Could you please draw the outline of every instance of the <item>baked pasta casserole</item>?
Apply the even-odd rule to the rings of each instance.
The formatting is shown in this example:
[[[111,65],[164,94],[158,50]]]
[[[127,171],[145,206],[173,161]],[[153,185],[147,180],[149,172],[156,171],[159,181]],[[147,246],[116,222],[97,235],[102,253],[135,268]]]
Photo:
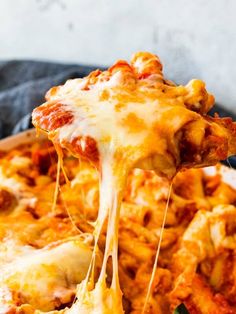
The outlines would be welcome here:
[[[46,94],[46,102],[33,111],[33,123],[38,131],[44,131],[52,142],[53,147],[46,142],[20,148],[13,153],[3,154],[3,162],[9,162],[2,171],[6,187],[1,194],[5,204],[3,223],[12,218],[11,227],[4,226],[3,238],[5,263],[2,268],[2,301],[7,311],[42,313],[88,314],[157,313],[171,313],[180,303],[192,313],[220,313],[233,313],[232,284],[233,256],[230,252],[234,249],[234,212],[235,192],[233,188],[223,183],[219,175],[209,178],[200,170],[183,170],[211,165],[236,153],[236,124],[229,118],[211,117],[207,115],[214,102],[214,98],[206,89],[204,83],[199,80],[192,80],[185,86],[177,86],[164,78],[160,61],[157,56],[146,52],[139,52],[133,56],[130,64],[121,60],[105,71],[94,71],[88,77],[68,81],[62,86],[54,87]]]

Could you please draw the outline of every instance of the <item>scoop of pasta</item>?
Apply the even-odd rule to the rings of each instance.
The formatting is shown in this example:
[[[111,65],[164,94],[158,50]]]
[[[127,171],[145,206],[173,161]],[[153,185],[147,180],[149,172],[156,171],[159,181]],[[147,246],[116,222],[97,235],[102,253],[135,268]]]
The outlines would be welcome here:
[[[176,86],[171,82],[164,79],[162,72],[162,66],[157,56],[146,52],[139,52],[134,55],[129,65],[126,61],[118,61],[106,71],[102,72],[97,69],[85,78],[69,80],[62,86],[52,87],[46,95],[47,102],[33,111],[33,123],[36,128],[47,131],[51,139],[72,152],[76,156],[82,156],[96,162],[100,160],[107,150],[121,158],[128,160],[132,167],[136,166],[147,169],[155,169],[157,173],[171,178],[182,167],[204,166],[214,164],[219,160],[225,159],[236,152],[236,124],[229,118],[212,118],[206,115],[214,102],[214,97],[206,91],[205,85],[202,81],[194,79],[184,86]]]

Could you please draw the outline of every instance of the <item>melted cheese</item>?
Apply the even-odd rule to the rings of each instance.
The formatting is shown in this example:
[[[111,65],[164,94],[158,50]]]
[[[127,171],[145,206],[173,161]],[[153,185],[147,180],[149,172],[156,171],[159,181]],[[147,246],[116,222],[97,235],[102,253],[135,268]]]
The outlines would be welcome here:
[[[92,251],[89,246],[82,242],[80,238],[75,238],[51,248],[50,247],[39,250],[32,249],[17,258],[12,262],[7,264],[1,268],[1,272],[0,285],[2,290],[5,287],[13,291],[19,291],[21,295],[21,300],[24,300],[24,303],[28,303],[37,309],[46,311],[53,310],[55,306],[55,300],[58,299],[58,305],[70,302],[73,295],[77,283],[83,280],[88,269],[92,254]]]

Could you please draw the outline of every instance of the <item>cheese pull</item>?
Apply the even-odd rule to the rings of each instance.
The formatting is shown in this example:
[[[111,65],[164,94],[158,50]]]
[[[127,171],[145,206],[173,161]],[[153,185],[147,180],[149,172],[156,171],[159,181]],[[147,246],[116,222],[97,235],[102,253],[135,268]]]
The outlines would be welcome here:
[[[74,156],[86,158],[95,164],[99,170],[100,188],[99,210],[97,220],[94,224],[94,250],[91,264],[85,280],[77,289],[77,300],[67,314],[81,313],[88,314],[123,314],[122,301],[122,293],[119,285],[118,268],[118,227],[121,203],[123,199],[127,176],[131,169],[137,167],[148,169],[153,169],[160,175],[172,179],[179,170],[186,167],[198,167],[215,164],[216,162],[236,153],[236,124],[230,119],[211,118],[206,115],[214,103],[214,97],[208,93],[203,82],[199,80],[192,80],[185,86],[177,86],[163,77],[162,66],[157,56],[146,52],[139,52],[133,56],[130,64],[121,59],[107,70],[103,72],[96,70],[85,78],[69,80],[62,86],[53,87],[46,95],[46,102],[34,110],[32,116],[35,127],[46,132],[55,145],[61,157],[61,147],[69,150]],[[96,283],[92,270],[96,261],[95,254],[103,227],[107,227],[104,255],[99,277]],[[111,286],[107,284],[108,260],[111,260],[112,267]],[[145,312],[152,285],[151,280],[143,310]],[[158,249],[154,265],[153,275],[157,263],[159,251]]]

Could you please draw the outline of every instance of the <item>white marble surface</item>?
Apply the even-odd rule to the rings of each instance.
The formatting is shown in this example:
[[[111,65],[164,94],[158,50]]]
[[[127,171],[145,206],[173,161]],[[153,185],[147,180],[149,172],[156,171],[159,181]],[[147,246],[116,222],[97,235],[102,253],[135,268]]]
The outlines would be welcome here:
[[[236,66],[236,0],[230,0],[91,0],[0,0],[0,59],[22,58],[56,60],[67,62],[76,62],[88,64],[108,65],[118,58],[129,58],[132,53],[139,50],[148,50],[159,54],[164,64],[167,76],[176,81],[183,84],[193,77],[204,79],[207,83],[208,89],[216,95],[216,100],[236,113]]]

